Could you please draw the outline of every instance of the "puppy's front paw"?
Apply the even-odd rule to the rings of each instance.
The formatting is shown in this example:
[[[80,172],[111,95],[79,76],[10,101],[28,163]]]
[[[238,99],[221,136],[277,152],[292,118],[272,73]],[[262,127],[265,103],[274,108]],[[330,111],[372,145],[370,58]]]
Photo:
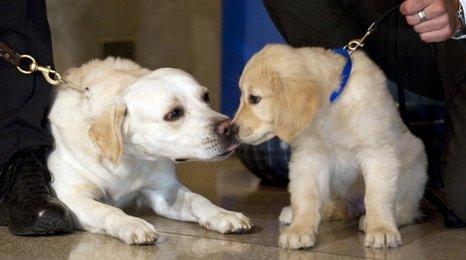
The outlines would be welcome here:
[[[293,216],[292,211],[292,210],[291,206],[285,206],[287,207],[283,207],[279,217],[279,222],[282,224],[288,225],[292,223]]]
[[[314,246],[316,238],[315,233],[312,228],[310,229],[308,228],[304,229],[291,225],[285,230],[281,233],[279,239],[279,243],[280,247],[284,248],[293,249],[297,249],[308,248]]]
[[[365,245],[366,247],[381,248],[386,247],[390,248],[397,247],[401,245],[401,236],[399,232],[396,228],[392,229],[385,227],[376,228],[372,229],[366,228]]]
[[[365,232],[367,225],[365,217],[365,215],[362,215],[359,219],[359,227],[360,231],[361,231]]]
[[[221,233],[241,233],[250,230],[253,226],[253,225],[249,218],[242,214],[242,213],[225,210],[201,222],[200,224],[207,229],[217,231]]]
[[[153,225],[150,224],[144,220],[139,218],[133,217],[129,217],[122,222],[118,228],[117,236],[126,243],[129,244],[143,245],[144,244],[154,244],[157,239],[157,233]]]

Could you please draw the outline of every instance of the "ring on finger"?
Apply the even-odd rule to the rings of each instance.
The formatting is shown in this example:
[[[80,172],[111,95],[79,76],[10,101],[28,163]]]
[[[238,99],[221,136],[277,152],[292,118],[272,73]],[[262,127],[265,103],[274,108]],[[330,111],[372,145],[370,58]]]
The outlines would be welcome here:
[[[424,11],[422,10],[423,11],[419,11],[417,14],[418,18],[419,18],[421,23],[424,22],[428,20],[426,15]]]

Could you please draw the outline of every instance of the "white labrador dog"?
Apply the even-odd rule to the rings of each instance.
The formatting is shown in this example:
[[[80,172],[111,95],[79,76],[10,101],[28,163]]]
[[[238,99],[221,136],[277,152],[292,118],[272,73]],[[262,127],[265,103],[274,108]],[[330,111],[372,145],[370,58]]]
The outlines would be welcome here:
[[[226,210],[214,205],[205,198],[190,191],[176,180],[175,161],[196,160],[222,160],[234,151],[236,142],[230,121],[227,117],[212,110],[208,105],[208,90],[202,87],[188,74],[180,70],[165,68],[151,72],[128,60],[109,58],[102,60],[94,60],[78,68],[70,69],[67,79],[77,85],[90,88],[86,96],[71,89],[59,90],[49,116],[56,147],[48,158],[48,166],[54,177],[52,186],[58,197],[71,209],[76,227],[92,232],[109,234],[129,244],[152,244],[158,237],[153,225],[139,218],[127,215],[119,208],[136,199],[142,199],[159,215],[178,220],[196,222],[205,227],[222,233],[233,232],[242,232],[251,228],[252,224],[243,214]]]

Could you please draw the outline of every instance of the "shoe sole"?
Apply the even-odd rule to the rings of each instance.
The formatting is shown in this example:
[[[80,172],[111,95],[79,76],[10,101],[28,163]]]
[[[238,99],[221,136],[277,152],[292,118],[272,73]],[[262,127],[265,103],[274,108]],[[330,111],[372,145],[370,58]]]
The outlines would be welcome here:
[[[33,224],[29,226],[16,226],[8,223],[8,216],[4,216],[2,220],[2,218],[0,218],[1,223],[0,221],[0,225],[8,226],[10,233],[20,236],[39,236],[48,235],[69,233],[74,230],[74,226],[71,218],[64,218],[57,222],[53,223],[42,221],[38,221]]]
[[[36,224],[29,227],[23,227],[19,228],[17,227],[9,226],[9,230],[12,234],[20,236],[39,236],[46,235],[61,234],[68,233],[72,232],[74,228],[72,224],[68,223],[71,221],[63,220],[53,225],[42,223],[40,222]]]
[[[68,233],[72,232],[74,228],[72,224],[71,225],[65,220],[64,220],[60,222],[55,224],[56,225],[50,226],[49,224],[45,225],[38,224],[31,227],[21,228],[19,229],[12,227],[9,226],[9,230],[12,234],[20,236],[41,236],[46,235],[61,234]]]

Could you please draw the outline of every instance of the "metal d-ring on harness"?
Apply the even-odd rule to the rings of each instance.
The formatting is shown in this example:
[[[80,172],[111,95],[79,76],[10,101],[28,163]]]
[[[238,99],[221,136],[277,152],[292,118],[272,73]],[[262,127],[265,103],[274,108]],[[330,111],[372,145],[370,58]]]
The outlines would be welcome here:
[[[17,70],[24,74],[31,74],[37,72],[41,72],[45,80],[50,84],[54,86],[65,86],[77,91],[84,95],[88,90],[88,88],[81,88],[73,83],[67,80],[62,79],[61,75],[49,66],[43,66],[37,63],[37,62],[32,56],[24,54],[20,54],[4,43],[0,41],[0,57],[15,66],[16,66]]]

